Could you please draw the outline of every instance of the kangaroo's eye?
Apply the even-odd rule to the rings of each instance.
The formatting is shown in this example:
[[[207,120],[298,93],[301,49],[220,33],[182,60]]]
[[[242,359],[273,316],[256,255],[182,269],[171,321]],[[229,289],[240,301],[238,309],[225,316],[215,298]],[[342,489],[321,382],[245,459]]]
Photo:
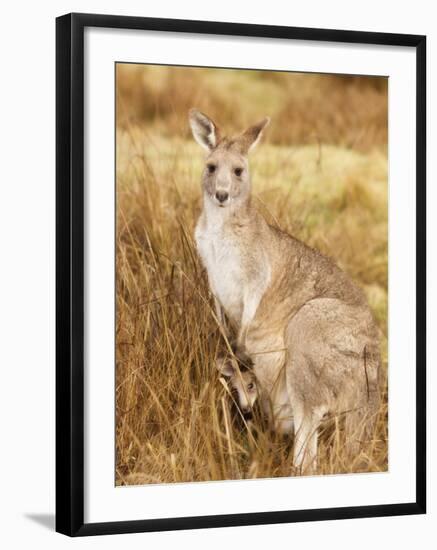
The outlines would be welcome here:
[[[208,171],[210,174],[214,173],[216,169],[216,165],[212,164],[208,164],[207,167]]]
[[[249,391],[254,389],[255,385],[254,387],[254,383],[249,383],[247,387],[247,388]]]
[[[243,169],[238,167],[234,169],[234,174],[238,177],[240,177],[243,171]]]

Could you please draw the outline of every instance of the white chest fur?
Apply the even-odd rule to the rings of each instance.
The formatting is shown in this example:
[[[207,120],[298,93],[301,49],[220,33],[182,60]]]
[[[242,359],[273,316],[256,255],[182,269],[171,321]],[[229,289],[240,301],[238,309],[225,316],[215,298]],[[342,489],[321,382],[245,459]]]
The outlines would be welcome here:
[[[222,226],[218,224],[203,226],[198,224],[195,234],[197,248],[203,263],[207,270],[209,282],[212,292],[219,301],[229,317],[240,325],[244,306],[245,283],[240,250],[237,242],[228,235],[227,237]]]

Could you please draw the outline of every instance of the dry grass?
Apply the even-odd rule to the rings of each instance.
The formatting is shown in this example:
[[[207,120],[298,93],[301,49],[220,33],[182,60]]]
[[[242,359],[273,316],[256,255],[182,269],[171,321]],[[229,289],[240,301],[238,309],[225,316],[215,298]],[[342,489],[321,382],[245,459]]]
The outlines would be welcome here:
[[[275,144],[289,145],[316,144],[320,142],[367,152],[376,148],[385,149],[387,142],[387,78],[381,78],[256,71],[227,70],[135,65],[117,65],[117,98],[118,124],[125,128],[132,124],[142,123],[149,126],[153,125],[163,136],[172,137],[176,135],[190,139],[186,118],[187,111],[194,105],[225,125],[228,131],[237,131],[268,114],[277,123],[269,130],[269,142]]]
[[[214,358],[225,348],[214,319],[206,279],[193,244],[193,227],[202,207],[199,181],[203,155],[187,134],[186,110],[195,104],[232,128],[270,114],[274,118],[265,143],[254,153],[251,164],[255,196],[264,215],[297,237],[331,255],[365,290],[383,335],[383,399],[373,440],[366,443],[353,462],[345,457],[341,417],[327,422],[320,439],[319,474],[365,471],[384,471],[387,467],[386,319],[387,315],[387,184],[386,123],[387,101],[385,82],[314,75],[298,75],[229,71],[168,69],[157,67],[118,66],[117,197],[117,313],[116,340],[117,484],[137,484],[285,476],[292,474],[290,449],[293,441],[270,433],[259,414],[251,426],[245,425],[213,366]],[[320,99],[331,89],[331,97],[336,97],[335,112]],[[344,113],[360,105],[355,127]],[[313,105],[316,113],[306,110],[300,117],[292,106]],[[245,107],[231,103],[237,89]],[[298,78],[300,85],[292,94]]]

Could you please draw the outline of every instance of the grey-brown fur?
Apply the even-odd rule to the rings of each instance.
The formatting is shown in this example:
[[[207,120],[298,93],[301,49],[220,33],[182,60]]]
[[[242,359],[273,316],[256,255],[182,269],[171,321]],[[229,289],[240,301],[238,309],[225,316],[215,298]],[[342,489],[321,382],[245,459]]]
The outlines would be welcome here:
[[[258,384],[258,396],[275,429],[295,432],[294,466],[306,472],[314,471],[317,453],[317,431],[324,414],[346,413],[347,438],[351,451],[355,451],[361,437],[369,437],[378,402],[380,360],[378,331],[363,292],[333,261],[298,240],[268,224],[252,205],[250,194],[250,181],[247,153],[258,140],[267,122],[268,118],[232,139],[222,138],[215,124],[197,111],[191,111],[190,119],[195,137],[207,150],[206,167],[212,162],[215,166],[213,174],[207,167],[203,173],[204,208],[196,229],[196,240],[201,258],[207,270],[212,292],[216,300],[218,319],[223,320],[222,310],[238,331],[238,348],[250,356]],[[217,191],[228,193],[228,199],[223,203],[216,198]],[[234,172],[236,166],[243,166],[243,173],[237,178]],[[197,117],[201,117],[203,130],[196,126]]]

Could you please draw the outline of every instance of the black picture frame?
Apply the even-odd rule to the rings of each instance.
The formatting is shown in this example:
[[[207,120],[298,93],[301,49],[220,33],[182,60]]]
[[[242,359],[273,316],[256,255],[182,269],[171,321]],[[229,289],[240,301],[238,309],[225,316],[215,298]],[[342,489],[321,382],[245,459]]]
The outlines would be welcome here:
[[[56,235],[56,471],[56,531],[71,536],[78,536],[280,523],[417,514],[426,512],[426,379],[425,375],[426,353],[426,87],[426,36],[214,22],[87,14],[69,14],[57,18],[56,23]],[[84,31],[85,27],[98,27],[222,35],[384,45],[408,47],[416,49],[416,195],[417,199],[416,216],[416,343],[416,501],[405,503],[336,508],[155,519],[101,523],[84,523]]]

